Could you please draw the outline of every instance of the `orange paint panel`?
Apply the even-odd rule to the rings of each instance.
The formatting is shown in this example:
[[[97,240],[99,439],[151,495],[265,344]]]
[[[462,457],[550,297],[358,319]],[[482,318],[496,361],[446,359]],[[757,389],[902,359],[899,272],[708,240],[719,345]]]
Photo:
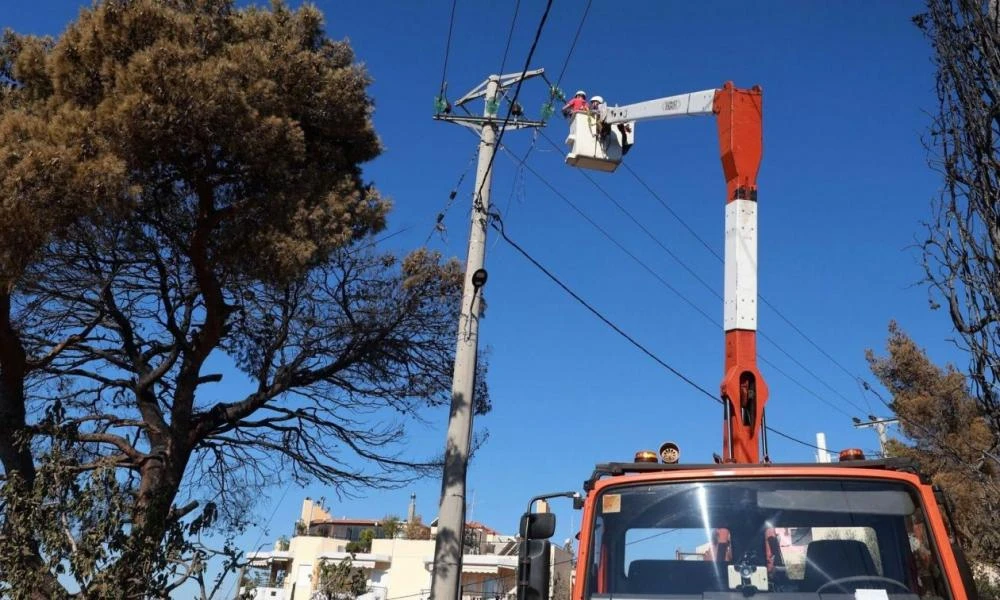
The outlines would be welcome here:
[[[729,423],[732,430],[732,448],[729,447],[729,435],[724,421],[723,428],[723,457],[727,459],[731,456],[735,463],[760,463],[760,432],[763,415],[768,396],[768,388],[757,366],[756,355],[756,331],[732,330],[725,333],[725,374],[720,387],[721,395],[730,399],[731,405]],[[750,422],[745,422],[743,415],[745,406]],[[749,393],[753,388],[753,396]]]
[[[756,197],[757,177],[762,156],[762,90],[758,85],[749,90],[735,88],[731,82],[727,82],[716,94],[713,107],[717,120],[721,159],[727,184],[727,203],[741,197],[752,199]]]

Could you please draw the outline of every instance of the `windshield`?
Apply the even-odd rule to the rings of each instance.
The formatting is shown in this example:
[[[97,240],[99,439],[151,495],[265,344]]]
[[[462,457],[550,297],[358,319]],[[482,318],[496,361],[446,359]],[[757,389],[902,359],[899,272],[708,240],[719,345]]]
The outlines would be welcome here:
[[[596,499],[596,514],[587,569],[587,596],[595,600],[614,597],[671,595],[733,597],[775,594],[789,600],[796,596],[847,595],[862,600],[950,597],[925,527],[924,515],[914,489],[903,483],[880,481],[782,480],[722,481],[608,487]]]

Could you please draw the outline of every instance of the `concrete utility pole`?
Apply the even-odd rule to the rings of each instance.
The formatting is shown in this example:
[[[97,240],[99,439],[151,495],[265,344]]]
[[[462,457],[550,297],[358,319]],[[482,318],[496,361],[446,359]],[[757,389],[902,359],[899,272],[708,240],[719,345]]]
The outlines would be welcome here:
[[[893,418],[888,418],[882,419],[870,414],[869,417],[870,421],[864,422],[857,418],[853,418],[855,428],[874,428],[879,437],[881,457],[886,459],[887,455],[886,447],[888,441],[887,430],[889,425],[897,423],[899,419]]]
[[[486,236],[493,164],[497,150],[496,142],[500,128],[515,129],[544,126],[542,122],[522,120],[516,117],[521,111],[510,111],[515,117],[505,124],[503,118],[498,118],[499,97],[503,90],[523,80],[543,74],[543,69],[507,75],[492,75],[484,82],[456,102],[456,108],[480,96],[486,101],[483,117],[451,115],[447,107],[433,118],[479,130],[480,140],[463,295],[461,303],[453,377],[451,409],[447,437],[435,549],[431,594],[431,600],[459,600],[465,516],[466,477],[472,430],[481,292],[487,278],[484,268]]]

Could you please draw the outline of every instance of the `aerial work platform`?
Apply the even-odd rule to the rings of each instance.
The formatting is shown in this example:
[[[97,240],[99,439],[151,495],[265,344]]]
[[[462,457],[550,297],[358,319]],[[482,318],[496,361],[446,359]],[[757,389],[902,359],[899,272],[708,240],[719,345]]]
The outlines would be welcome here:
[[[565,141],[570,150],[565,162],[572,166],[613,173],[621,162],[623,155],[634,142],[634,124],[630,122],[620,124],[602,124],[606,129],[606,134],[601,136],[601,125],[596,114],[589,112],[577,112],[571,116],[569,134]]]

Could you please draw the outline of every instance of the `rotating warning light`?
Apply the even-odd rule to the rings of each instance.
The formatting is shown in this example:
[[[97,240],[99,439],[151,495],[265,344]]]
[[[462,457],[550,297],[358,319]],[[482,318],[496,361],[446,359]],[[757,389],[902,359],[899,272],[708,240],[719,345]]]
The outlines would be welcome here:
[[[862,450],[858,448],[850,448],[842,450],[839,454],[839,461],[843,462],[859,460],[865,460],[865,456]]]
[[[654,463],[658,462],[657,454],[650,450],[642,450],[635,453],[634,462],[639,463]]]

